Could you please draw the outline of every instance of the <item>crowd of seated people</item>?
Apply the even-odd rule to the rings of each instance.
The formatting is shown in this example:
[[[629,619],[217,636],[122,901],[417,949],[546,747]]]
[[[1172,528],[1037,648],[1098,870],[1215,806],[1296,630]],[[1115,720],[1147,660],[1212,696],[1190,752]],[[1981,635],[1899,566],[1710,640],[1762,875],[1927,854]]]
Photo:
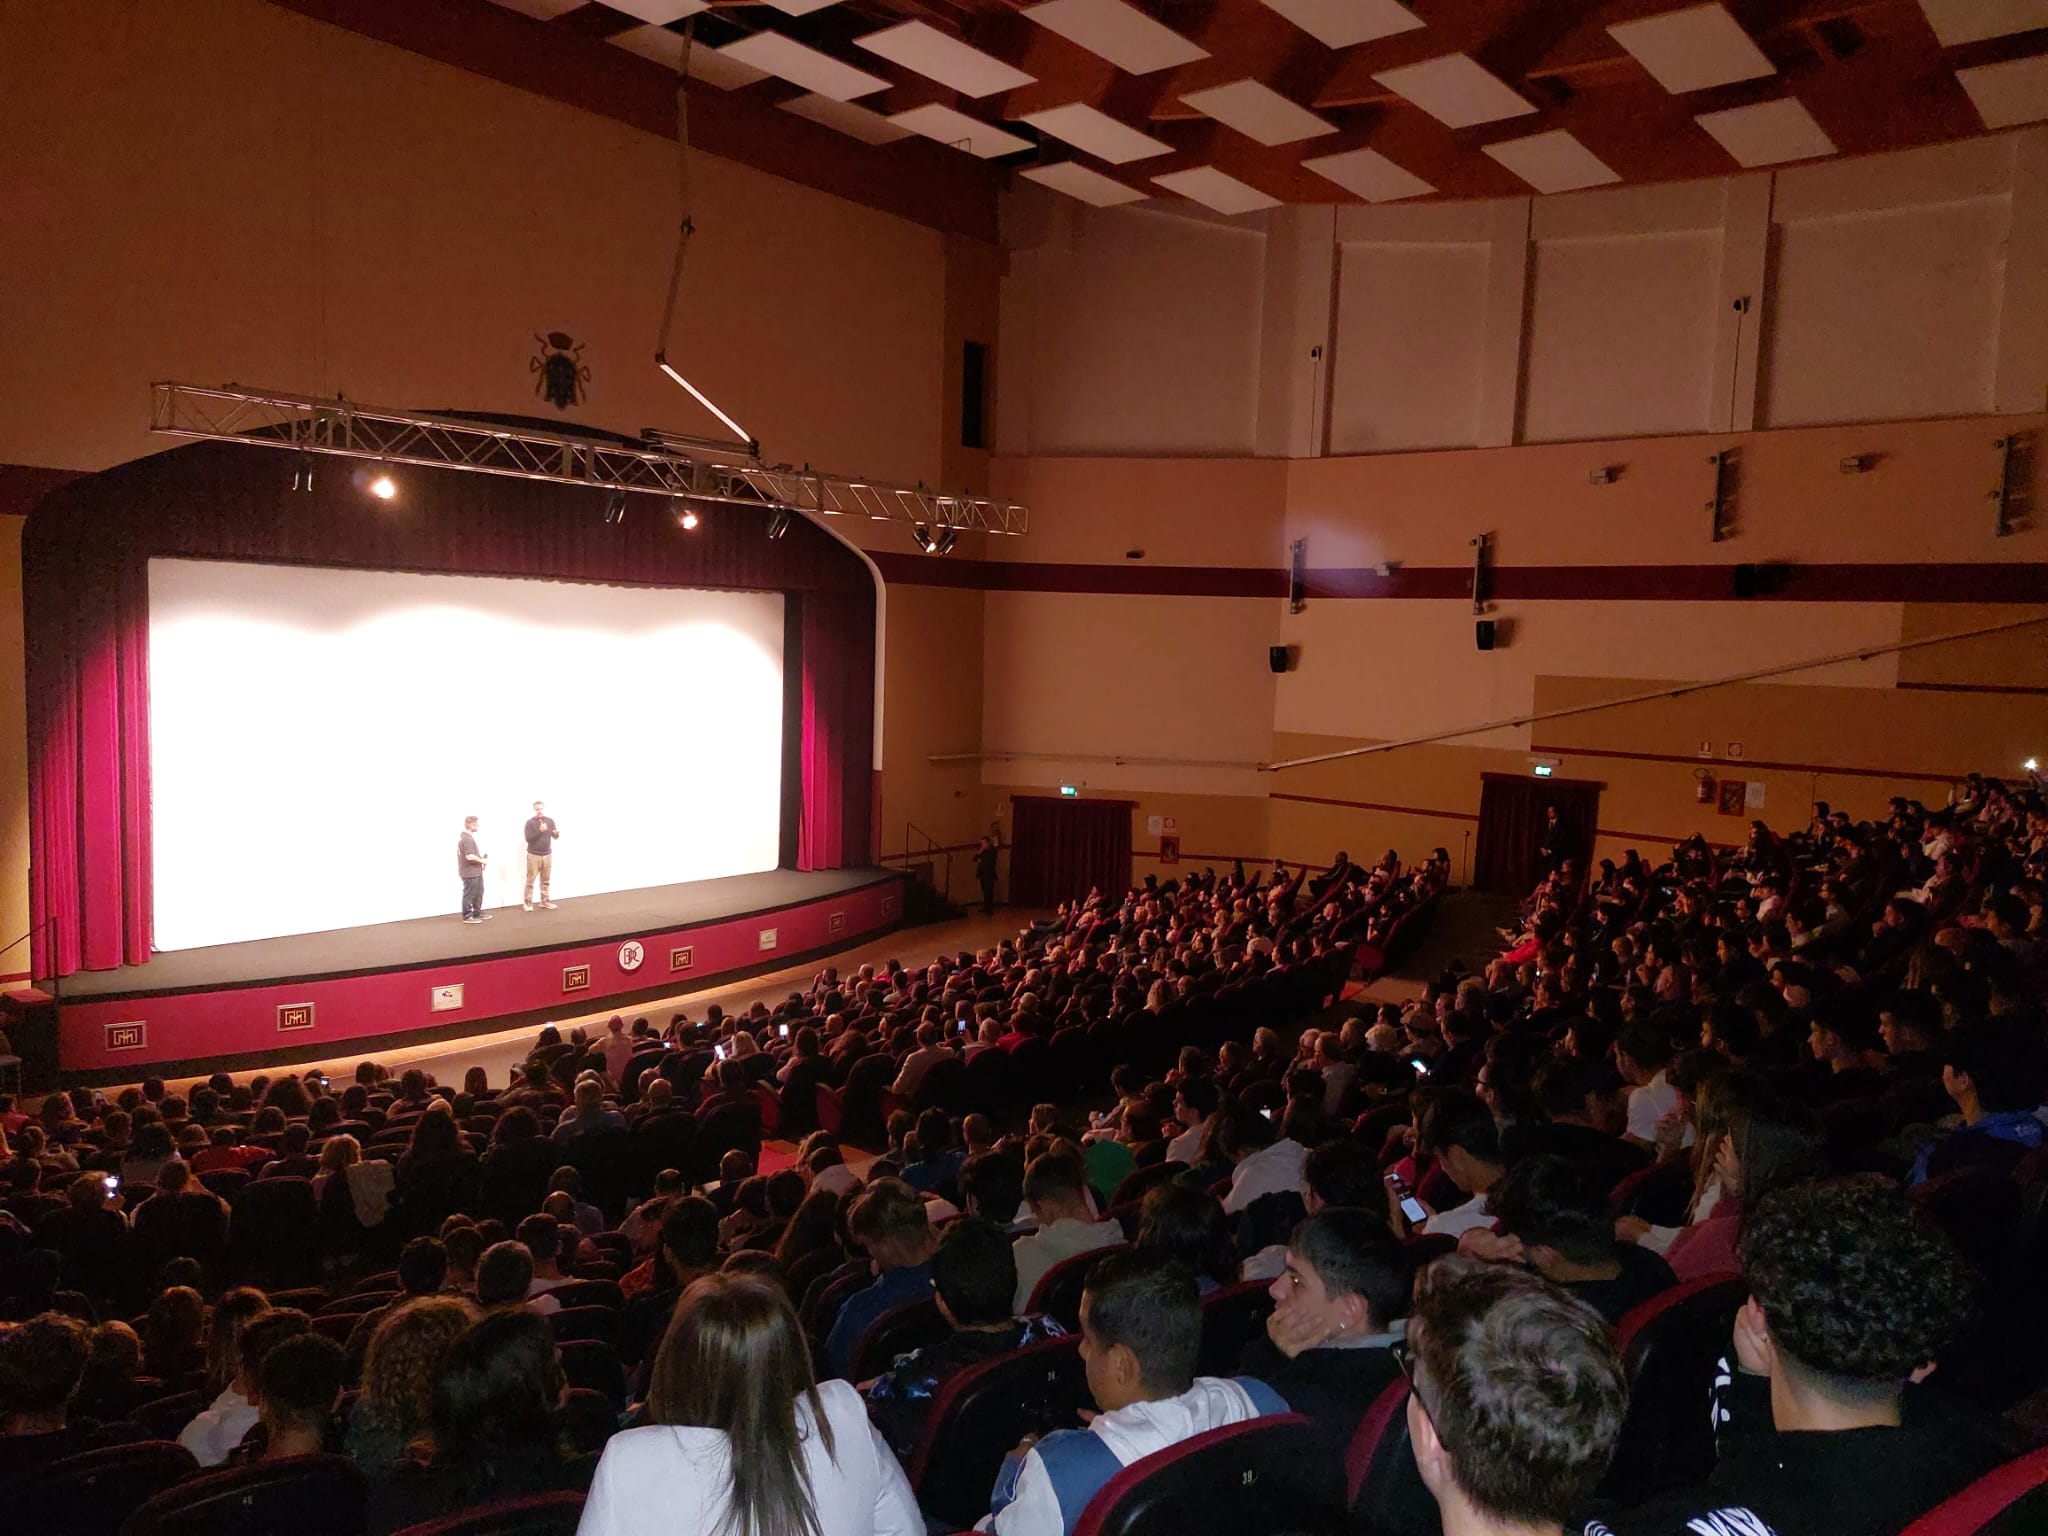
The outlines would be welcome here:
[[[920,1532],[977,1523],[1010,1536],[1066,1536],[1129,1465],[1276,1415],[1300,1415],[1322,1469],[1388,1430],[1390,1394],[1409,1394],[1394,1471],[1348,1511],[1343,1489],[1271,1511],[1276,1530],[1578,1530],[1659,1536],[1735,1511],[1751,1536],[1892,1531],[2026,1444],[2012,1410],[2044,1379],[2025,1194],[2040,1179],[2039,804],[1984,789],[1937,814],[1906,807],[1882,830],[1824,817],[1798,839],[1758,834],[1738,857],[1545,882],[1507,956],[1404,1007],[1339,1002],[1348,948],[1441,888],[1438,865],[1197,879],[1075,904],[1009,943],[912,971],[884,964],[733,1015],[542,1036],[502,1087],[473,1069],[458,1088],[364,1062],[345,1085],[319,1074],[63,1095],[0,1116],[0,1504],[91,1448],[175,1440],[199,1470],[344,1456],[361,1481],[364,1531],[382,1533],[509,1498],[585,1490],[584,1531]],[[1668,1403],[1630,1400],[1628,1342],[1682,1279],[1737,1288],[1671,1435],[1713,1423],[1711,1457],[1661,1481],[1622,1476]],[[1039,1354],[1072,1361],[1069,1393],[1019,1394],[1029,1434],[957,1454],[981,1481],[962,1504],[934,1450],[977,1381]],[[1887,883],[1925,874],[1913,852],[1948,871],[1942,913],[1905,911]],[[815,1123],[872,1084],[872,1140]],[[953,1070],[990,1054],[1016,1076],[984,1099]],[[1080,1036],[1071,1079],[1025,1068],[1037,1047]],[[1855,907],[1847,925],[1806,909],[1809,885]],[[1294,1037],[1279,1000],[1325,1014]]]

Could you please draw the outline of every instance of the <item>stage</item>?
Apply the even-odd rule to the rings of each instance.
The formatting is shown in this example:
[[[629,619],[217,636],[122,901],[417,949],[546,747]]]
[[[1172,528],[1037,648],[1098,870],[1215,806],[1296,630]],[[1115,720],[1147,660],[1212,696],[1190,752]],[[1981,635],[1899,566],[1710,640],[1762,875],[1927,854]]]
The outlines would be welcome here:
[[[783,967],[807,955],[824,954],[892,928],[902,918],[901,875],[873,868],[811,872],[784,870],[565,900],[553,912],[494,907],[489,923],[465,926],[455,915],[164,953],[141,965],[72,974],[56,987],[60,1062],[68,1080],[131,1080],[141,1075],[262,1066],[282,1053],[338,1064],[388,1045],[460,1036],[560,1015],[579,1014]]]

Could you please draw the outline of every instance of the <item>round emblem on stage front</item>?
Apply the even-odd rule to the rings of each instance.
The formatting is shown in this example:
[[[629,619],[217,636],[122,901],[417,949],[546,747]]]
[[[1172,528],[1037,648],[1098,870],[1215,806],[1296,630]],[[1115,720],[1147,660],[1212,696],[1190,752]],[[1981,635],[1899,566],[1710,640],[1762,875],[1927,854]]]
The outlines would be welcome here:
[[[621,945],[618,954],[618,963],[621,969],[628,972],[636,971],[643,963],[645,956],[645,949],[638,941],[627,941]]]

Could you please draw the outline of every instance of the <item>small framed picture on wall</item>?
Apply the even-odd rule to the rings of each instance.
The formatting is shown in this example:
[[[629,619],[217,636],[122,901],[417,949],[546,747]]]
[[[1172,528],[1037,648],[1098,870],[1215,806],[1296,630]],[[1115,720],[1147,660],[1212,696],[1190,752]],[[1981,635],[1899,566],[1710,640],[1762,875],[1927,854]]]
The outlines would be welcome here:
[[[1740,817],[1745,813],[1746,786],[1744,781],[1724,779],[1718,785],[1718,813],[1723,816]]]
[[[1158,861],[1163,865],[1177,865],[1180,860],[1180,838],[1176,835],[1160,835]]]

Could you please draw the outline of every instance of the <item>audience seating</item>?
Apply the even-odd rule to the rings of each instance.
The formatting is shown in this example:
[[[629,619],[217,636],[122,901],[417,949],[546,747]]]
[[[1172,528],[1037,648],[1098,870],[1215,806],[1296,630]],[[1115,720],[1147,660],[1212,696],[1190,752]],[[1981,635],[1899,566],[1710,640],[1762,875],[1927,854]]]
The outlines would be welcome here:
[[[1075,1336],[1044,1341],[969,1367],[943,1381],[930,1408],[930,1432],[920,1441],[905,1470],[922,1508],[934,1519],[966,1527],[988,1512],[990,1494],[1004,1458],[1023,1436],[1076,1425],[1078,1410],[1092,1405]]]
[[[548,1315],[548,1321],[557,1341],[569,1342],[585,1340],[598,1340],[617,1350],[622,1344],[622,1322],[619,1310],[601,1306],[577,1306],[564,1308]]]
[[[319,1281],[319,1211],[309,1180],[297,1177],[252,1181],[235,1196],[230,1231],[230,1260],[236,1273],[252,1283],[278,1287],[312,1283]]]
[[[598,1391],[617,1409],[624,1409],[628,1400],[628,1388],[624,1369],[617,1352],[611,1345],[598,1340],[561,1341],[556,1348],[569,1386]]]
[[[2048,1528],[2048,1447],[2039,1448],[1989,1472],[1904,1528],[1900,1536],[2036,1536]]]
[[[946,1337],[951,1331],[940,1313],[935,1299],[927,1298],[899,1305],[884,1312],[867,1327],[855,1344],[848,1379],[857,1382],[865,1382],[890,1367],[898,1355],[928,1346]]]
[[[1274,1306],[1268,1281],[1256,1280],[1216,1288],[1202,1299],[1202,1344],[1196,1372],[1201,1375],[1228,1376],[1235,1374],[1244,1346],[1264,1334],[1265,1323]]]
[[[1130,1244],[1118,1244],[1076,1255],[1056,1263],[1042,1275],[1035,1286],[1024,1310],[1028,1314],[1041,1314],[1052,1317],[1071,1333],[1078,1330],[1081,1299],[1088,1273],[1097,1261],[1112,1254],[1128,1252]]]
[[[619,1412],[602,1393],[586,1388],[571,1387],[565,1394],[562,1406],[564,1434],[575,1451],[581,1454],[592,1454],[601,1452],[607,1440],[619,1427]]]
[[[197,1471],[197,1461],[181,1446],[165,1440],[145,1440],[90,1451],[57,1460],[10,1485],[0,1496],[11,1529],[43,1536],[115,1536],[125,1519],[151,1497]]]
[[[575,1536],[586,1495],[580,1492],[556,1492],[503,1501],[438,1520],[405,1527],[394,1536]]]
[[[128,1412],[129,1419],[143,1426],[154,1438],[175,1441],[177,1434],[208,1404],[209,1396],[201,1391],[186,1391],[161,1397],[147,1403],[135,1405]]]
[[[556,1287],[551,1293],[563,1308],[598,1306],[617,1310],[625,1304],[623,1294],[616,1281],[608,1279],[578,1279]]]
[[[323,1454],[265,1462],[203,1474],[158,1493],[139,1507],[121,1527],[121,1536],[347,1536],[360,1536],[366,1517],[366,1486],[361,1473],[347,1457]]]
[[[1073,1536],[1180,1536],[1195,1530],[1220,1536],[1266,1536],[1275,1529],[1277,1510],[1288,1524],[1312,1529],[1342,1517],[1342,1484],[1306,1416],[1291,1413],[1264,1417],[1208,1431],[1128,1465],[1092,1498],[1073,1527]]]
[[[1626,1313],[1614,1332],[1631,1388],[1629,1409],[1602,1494],[1631,1506],[1655,1494],[1701,1481],[1715,1464],[1715,1450],[1706,1405],[1718,1360],[1730,1352],[1733,1318],[1749,1295],[1747,1285],[1739,1276],[1709,1276],[1675,1286]]]
[[[1345,1453],[1344,1470],[1350,1529],[1373,1536],[1440,1536],[1440,1520],[1436,1503],[1423,1482],[1413,1454],[1407,1416],[1409,1387],[1405,1377],[1390,1384],[1368,1410]]]

